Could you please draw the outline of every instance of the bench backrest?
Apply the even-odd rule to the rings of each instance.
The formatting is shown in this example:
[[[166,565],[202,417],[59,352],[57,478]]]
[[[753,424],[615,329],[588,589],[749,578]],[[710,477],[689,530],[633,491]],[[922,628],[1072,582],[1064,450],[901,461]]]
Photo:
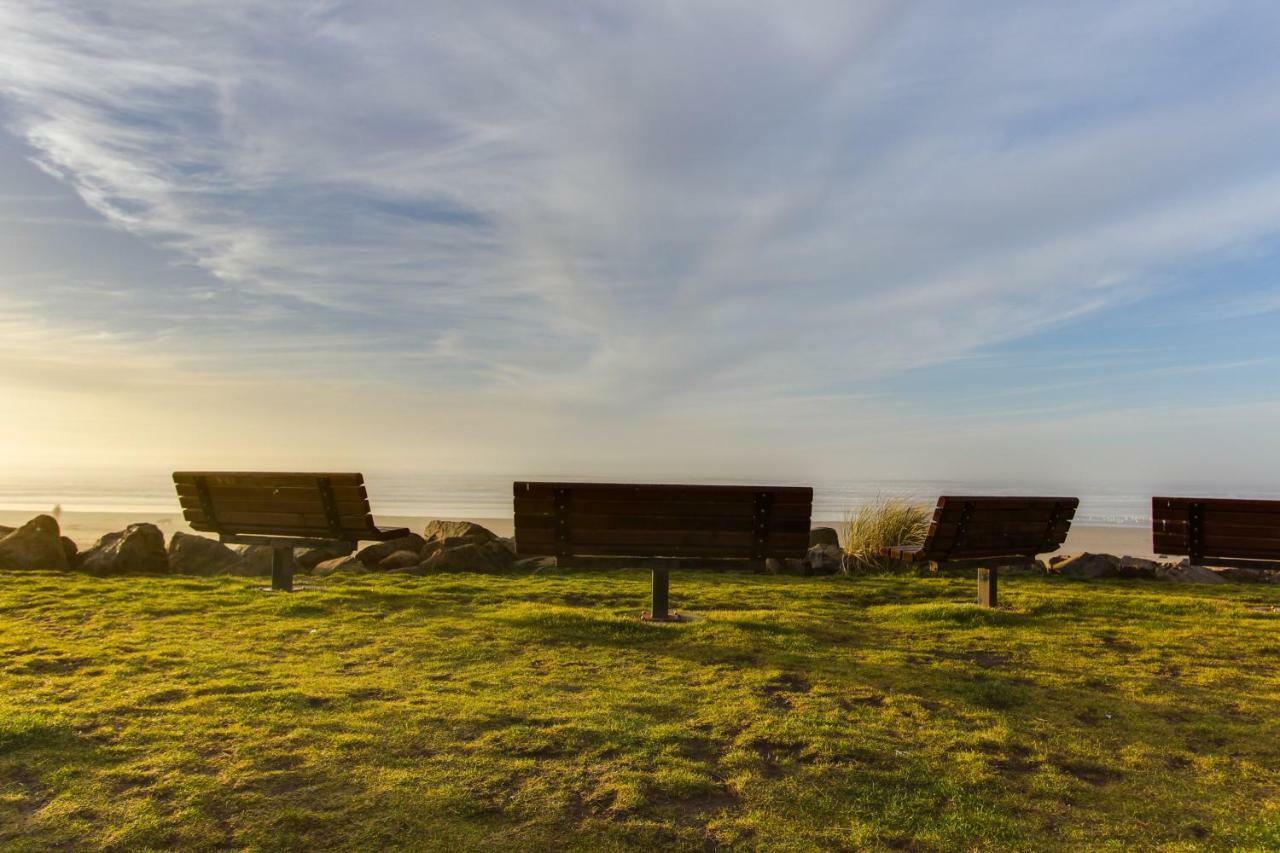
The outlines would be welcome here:
[[[925,559],[941,563],[990,558],[1018,557],[1033,559],[1039,554],[1057,551],[1065,540],[1078,505],[1078,499],[1069,497],[1015,497],[941,496],[921,551]]]
[[[801,558],[807,553],[813,489],[805,487],[776,487],[525,482],[514,483],[516,547],[521,555],[566,557],[597,556],[729,559]]]
[[[1196,564],[1255,566],[1262,568],[1280,568],[1280,565],[1266,565],[1280,560],[1280,501],[1154,497],[1152,505],[1153,531],[1153,549],[1157,554],[1187,556]]]
[[[239,534],[307,538],[355,542],[373,537],[376,533],[361,473],[195,472],[175,472],[173,478],[185,518],[193,529],[229,535]]]

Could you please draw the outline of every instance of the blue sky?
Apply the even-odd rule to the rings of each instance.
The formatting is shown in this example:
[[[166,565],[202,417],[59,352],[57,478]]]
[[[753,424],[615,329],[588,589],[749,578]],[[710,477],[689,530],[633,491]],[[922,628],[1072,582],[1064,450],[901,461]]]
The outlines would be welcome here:
[[[1197,483],[1265,487],[1280,477],[1280,51],[1280,11],[1270,3],[646,3],[0,2],[0,354],[0,392],[19,414],[0,425],[11,468],[94,464],[151,469],[205,465],[717,476],[975,478],[1025,482]]]

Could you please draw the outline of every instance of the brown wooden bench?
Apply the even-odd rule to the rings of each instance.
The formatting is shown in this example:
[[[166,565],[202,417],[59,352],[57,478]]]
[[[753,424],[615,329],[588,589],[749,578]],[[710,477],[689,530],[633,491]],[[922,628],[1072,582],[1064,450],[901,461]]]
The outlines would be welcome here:
[[[944,566],[978,566],[979,603],[987,608],[997,606],[997,567],[1034,562],[1039,554],[1057,551],[1065,540],[1078,505],[1078,499],[1073,497],[1001,497],[941,496],[938,501],[926,538],[921,545],[889,548],[884,551],[886,556],[908,562],[929,562]]]
[[[518,552],[524,556],[555,556],[559,565],[569,565],[581,558],[637,558],[661,561],[653,570],[651,619],[670,619],[668,607],[669,568],[673,559],[704,566],[726,561],[761,567],[766,559],[803,558],[807,553],[813,489],[805,487],[616,484],[545,482],[515,482],[514,487],[515,538]]]
[[[1192,564],[1239,568],[1280,569],[1280,501],[1159,497],[1152,499],[1153,549],[1156,554],[1186,556]]]
[[[217,533],[221,542],[235,544],[267,545],[273,548],[272,589],[292,591],[293,549],[300,547],[324,547],[351,553],[360,541],[382,541],[408,535],[407,528],[381,528],[374,524],[361,473],[192,472],[176,472],[172,475],[185,519],[194,530]]]

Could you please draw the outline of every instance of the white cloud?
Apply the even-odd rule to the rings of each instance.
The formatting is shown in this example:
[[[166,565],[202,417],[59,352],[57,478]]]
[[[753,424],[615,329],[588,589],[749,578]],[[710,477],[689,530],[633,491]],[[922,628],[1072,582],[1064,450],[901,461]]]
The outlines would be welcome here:
[[[1130,300],[1160,285],[1152,273],[1213,250],[1273,235],[1280,221],[1280,112],[1269,49],[1278,18],[1266,5],[1219,13],[1199,3],[1081,4],[1060,7],[802,3],[185,3],[0,1],[0,87],[13,130],[98,213],[151,243],[175,249],[224,283],[210,305],[187,297],[149,348],[180,364],[240,375],[252,365],[350,383],[393,378],[408,394],[447,395],[453,413],[492,413],[503,398],[521,412],[580,437],[596,429],[643,434],[659,423],[707,437],[734,423],[772,439],[783,407],[813,407],[813,421],[856,413],[870,434],[896,401],[845,397],[845,389],[907,367],[938,363]],[[140,300],[158,299],[166,280],[133,281]],[[1207,35],[1225,32],[1242,43],[1214,44]]]

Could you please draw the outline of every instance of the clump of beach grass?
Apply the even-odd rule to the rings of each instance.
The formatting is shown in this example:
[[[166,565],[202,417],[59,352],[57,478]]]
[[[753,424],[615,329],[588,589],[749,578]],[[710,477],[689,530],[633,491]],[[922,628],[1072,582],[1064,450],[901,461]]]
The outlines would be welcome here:
[[[848,558],[845,562],[846,571],[886,571],[902,568],[902,563],[882,556],[883,550],[890,547],[918,545],[924,541],[932,516],[931,510],[903,497],[893,496],[880,496],[847,515],[843,539]]]

